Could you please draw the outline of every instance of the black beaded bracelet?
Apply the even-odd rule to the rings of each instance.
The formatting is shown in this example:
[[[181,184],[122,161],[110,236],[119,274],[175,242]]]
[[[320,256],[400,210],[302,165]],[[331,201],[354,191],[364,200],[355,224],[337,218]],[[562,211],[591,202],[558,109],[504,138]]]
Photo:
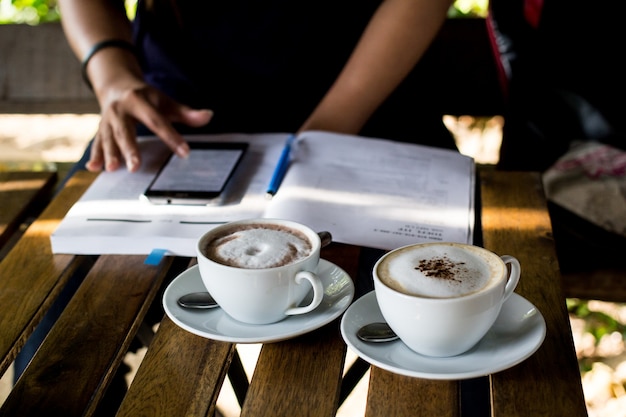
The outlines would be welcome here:
[[[87,66],[89,62],[94,55],[101,50],[109,47],[113,47],[125,49],[135,54],[136,53],[135,48],[133,44],[127,41],[118,39],[110,39],[99,42],[92,46],[83,59],[81,65],[81,74],[84,81],[90,89],[94,90],[87,74]]]

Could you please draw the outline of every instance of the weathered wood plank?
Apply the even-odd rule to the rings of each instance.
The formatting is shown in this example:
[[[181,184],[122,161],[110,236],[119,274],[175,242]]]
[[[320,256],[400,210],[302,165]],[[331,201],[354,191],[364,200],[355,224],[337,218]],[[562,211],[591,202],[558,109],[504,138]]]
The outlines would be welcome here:
[[[276,416],[294,416],[293,404],[307,404],[297,411],[298,416],[313,416],[328,417],[335,416],[338,407],[342,376],[346,352],[346,346],[341,337],[339,330],[339,318],[331,323],[316,331],[291,340],[277,343],[265,344],[262,348],[241,414],[242,417]],[[360,249],[349,245],[334,244],[322,251],[321,257],[343,268],[354,281],[357,274]]]
[[[127,395],[121,406],[117,416],[139,417],[144,416],[196,416],[201,417],[214,415],[215,405],[235,350],[235,345],[203,338],[186,331],[174,324],[169,318],[165,316],[135,377]],[[167,362],[155,358],[168,358]]]
[[[295,415],[329,417],[335,416],[338,406],[341,379],[346,349],[339,333],[339,321],[336,320],[323,328],[295,339],[277,343],[264,344],[241,412],[241,417],[280,416],[289,417]],[[296,412],[293,407],[294,404],[307,404]]]
[[[28,215],[36,216],[44,209],[57,178],[56,172],[0,172],[0,250],[6,244]]]
[[[0,306],[0,329],[0,373],[4,373],[21,347],[65,285],[72,274],[88,259],[84,258],[78,259],[71,255],[52,255],[49,236],[54,231],[65,214],[91,183],[95,174],[85,174],[71,180],[68,185],[50,205],[45,209],[37,220],[30,225],[21,238],[0,264]]]
[[[70,301],[8,397],[0,411],[3,416],[40,415],[86,416],[94,414],[97,407],[131,343],[172,262],[172,258],[167,257],[157,266],[144,264],[145,256],[110,256],[100,256]]]
[[[421,379],[398,375],[373,366],[370,375],[370,388],[368,395],[366,413],[366,417],[386,417],[427,416],[450,417],[458,416],[460,412],[459,401],[459,384],[455,381],[440,381]]]
[[[560,281],[560,274],[551,230],[551,225],[539,173],[483,171],[481,176],[482,210],[482,224],[484,247],[502,255],[508,254],[517,257],[522,266],[522,275],[516,292],[532,302],[544,316],[547,326],[547,335],[542,347],[528,359],[515,367],[492,375],[492,404],[494,417],[532,416],[553,415],[557,409],[560,415],[575,416],[587,416],[573,342],[572,333]],[[513,230],[517,237],[512,240]]]

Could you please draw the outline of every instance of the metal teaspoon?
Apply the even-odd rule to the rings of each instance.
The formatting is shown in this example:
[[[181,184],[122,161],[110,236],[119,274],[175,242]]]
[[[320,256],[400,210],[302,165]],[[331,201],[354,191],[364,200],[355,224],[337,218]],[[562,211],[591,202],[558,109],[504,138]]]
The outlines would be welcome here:
[[[323,248],[325,247],[332,242],[332,236],[330,232],[326,231],[320,231],[322,232],[318,232],[321,242],[321,248]]]
[[[196,292],[182,295],[177,301],[181,307],[191,309],[211,309],[219,306],[212,296],[207,292]],[[318,233],[321,241],[321,247],[325,247],[332,242],[332,237],[329,231],[323,231]]]
[[[357,337],[361,340],[367,342],[379,343],[384,342],[389,342],[398,339],[398,337],[389,326],[387,323],[379,322],[363,325],[357,332]]]
[[[196,292],[182,295],[177,301],[180,306],[185,308],[192,309],[209,309],[213,308],[218,307],[218,304],[208,292]]]

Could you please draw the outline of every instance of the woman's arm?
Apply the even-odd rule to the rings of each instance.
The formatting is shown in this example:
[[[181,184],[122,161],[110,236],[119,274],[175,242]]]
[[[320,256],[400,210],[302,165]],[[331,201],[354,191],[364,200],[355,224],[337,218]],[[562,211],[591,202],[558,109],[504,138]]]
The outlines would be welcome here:
[[[122,40],[131,44],[131,25],[126,15],[123,1],[113,0],[58,0],[62,16],[62,23],[66,37],[72,49],[79,60],[83,60],[91,48],[99,42],[112,39]],[[100,50],[91,58],[86,69],[95,93],[100,102],[106,101],[106,87],[115,79],[121,79],[130,84],[142,82],[142,73],[137,60],[130,51],[122,48],[111,47]]]
[[[447,12],[453,0],[386,0],[380,6],[372,18],[343,70],[325,96],[301,128],[302,131],[316,129],[355,134],[359,132],[373,113],[393,91],[409,73],[428,48],[446,19]]]
[[[100,50],[92,56],[86,68],[88,76],[100,106],[102,118],[92,148],[91,158],[87,165],[88,169],[96,171],[102,169],[115,170],[124,162],[130,171],[138,170],[141,160],[136,141],[136,122],[142,123],[157,135],[175,152],[180,156],[186,156],[189,150],[188,145],[172,126],[172,122],[180,122],[195,126],[207,124],[213,114],[207,110],[193,110],[172,100],[144,82],[140,65],[132,52],[123,48],[109,47]],[[59,0],[63,27],[69,43],[77,57],[82,61],[94,44],[105,40],[114,39],[131,42],[131,25],[126,15],[123,1],[103,0]]]

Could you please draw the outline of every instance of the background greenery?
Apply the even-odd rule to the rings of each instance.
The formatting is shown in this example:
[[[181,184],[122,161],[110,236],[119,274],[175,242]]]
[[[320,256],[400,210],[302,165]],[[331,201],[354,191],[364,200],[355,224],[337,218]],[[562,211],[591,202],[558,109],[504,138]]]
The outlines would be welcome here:
[[[48,22],[57,22],[60,18],[60,14],[58,9],[57,0],[0,0],[0,24],[10,24],[21,23],[33,25]],[[486,17],[488,0],[456,0],[449,13],[449,17]],[[125,0],[127,9],[130,17],[134,16],[134,11],[137,0]]]

